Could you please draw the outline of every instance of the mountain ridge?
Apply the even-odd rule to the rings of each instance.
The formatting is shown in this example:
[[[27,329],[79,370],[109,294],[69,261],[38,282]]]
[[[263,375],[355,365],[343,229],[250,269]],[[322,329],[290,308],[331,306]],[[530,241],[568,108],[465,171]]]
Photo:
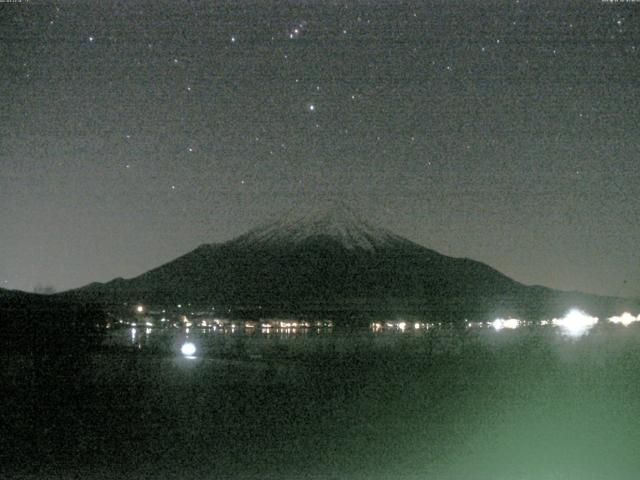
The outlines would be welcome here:
[[[348,207],[338,205],[290,215],[255,228],[225,243],[202,245],[182,256],[131,279],[115,279],[104,284],[94,284],[64,293],[64,295],[112,304],[139,302],[172,305],[186,303],[221,306],[228,310],[298,314],[311,311],[349,311],[412,312],[430,317],[465,318],[488,318],[505,315],[534,319],[563,314],[566,309],[577,305],[596,313],[618,311],[624,299],[558,291],[543,287],[527,286],[480,262],[471,259],[446,256],[364,221]]]

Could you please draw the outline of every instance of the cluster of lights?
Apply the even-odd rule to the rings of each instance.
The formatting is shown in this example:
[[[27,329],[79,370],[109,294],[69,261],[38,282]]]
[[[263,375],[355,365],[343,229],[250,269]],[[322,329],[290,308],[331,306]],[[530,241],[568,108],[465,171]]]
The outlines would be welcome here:
[[[560,328],[563,333],[575,337],[583,335],[598,323],[599,319],[577,309],[572,309],[564,317],[539,321],[540,326],[552,325]],[[273,328],[288,330],[297,328],[306,329],[314,325],[319,328],[333,327],[332,322],[328,321],[317,321],[313,323],[305,321],[281,320],[274,320],[261,322],[247,321],[243,323],[244,329],[252,329],[260,326],[263,332]],[[380,332],[386,329],[397,330],[403,332],[410,330],[412,325],[414,330],[429,329],[433,324],[417,322],[409,323],[403,320],[398,321],[374,322],[369,325],[374,332]],[[487,324],[496,331],[500,331],[504,329],[516,329],[527,322],[514,318],[498,318]],[[610,323],[628,326],[636,322],[640,322],[640,315],[635,316],[628,312],[607,319]],[[236,328],[235,324],[227,320],[215,319],[207,321],[203,319],[196,325],[203,328],[211,328],[231,326],[232,330]],[[190,327],[195,324],[185,315],[181,315],[180,322],[185,327]],[[139,304],[134,307],[135,313],[142,314],[146,312],[146,306]],[[486,323],[466,321],[467,327],[473,327],[487,325]],[[135,328],[141,322],[126,322],[133,328],[132,335],[136,335]],[[144,324],[148,328],[156,326],[148,320]],[[164,316],[159,322],[164,323],[169,320]],[[178,308],[183,307],[179,303]]]
[[[626,312],[622,314],[623,315],[610,317],[609,320],[611,323],[618,324],[625,326],[627,326],[635,322],[640,322],[640,314],[635,318],[631,313]]]
[[[504,319],[499,318],[491,322],[491,326],[497,331],[504,329],[515,329],[520,326],[521,322],[520,320],[514,318]]]
[[[579,310],[575,309],[567,313],[563,318],[550,320],[554,326],[558,326],[564,333],[570,336],[577,337],[583,335],[598,323],[599,319],[597,317],[593,317]]]
[[[584,312],[577,309],[572,309],[563,318],[556,318],[549,320],[542,320],[536,324],[543,326],[552,325],[559,328],[564,334],[575,337],[580,336],[586,333],[598,323],[599,319]],[[467,321],[466,324],[468,328],[481,327],[487,325],[497,331],[506,330],[514,330],[528,322],[515,318],[498,318],[493,321],[488,323]],[[404,332],[408,330],[409,324],[404,321],[388,321],[384,323],[378,322],[374,322],[370,324],[370,329],[375,332],[380,332],[384,330],[397,330]],[[635,322],[640,322],[640,315],[635,316],[626,312],[619,316],[614,316],[607,319],[612,323],[627,326]],[[413,325],[414,330],[429,329],[434,324],[415,322]]]
[[[388,321],[384,323],[380,322],[374,322],[370,324],[370,329],[375,332],[380,332],[386,329],[389,330],[398,330],[402,332],[409,331],[412,326],[414,330],[419,330],[423,329],[426,330],[433,326],[433,324],[419,322],[409,323],[403,320],[394,322]]]

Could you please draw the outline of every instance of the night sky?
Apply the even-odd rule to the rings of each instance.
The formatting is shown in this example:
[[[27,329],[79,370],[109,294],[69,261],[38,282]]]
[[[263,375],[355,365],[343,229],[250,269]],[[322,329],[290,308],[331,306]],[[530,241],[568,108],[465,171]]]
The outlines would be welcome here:
[[[344,198],[368,220],[442,253],[481,260],[519,281],[570,290],[629,296],[640,296],[640,2],[477,2],[151,2],[0,3],[0,287],[32,291],[36,285],[52,285],[58,291],[92,282],[139,275],[204,243],[223,242],[287,210],[291,205],[310,206],[319,199]]]

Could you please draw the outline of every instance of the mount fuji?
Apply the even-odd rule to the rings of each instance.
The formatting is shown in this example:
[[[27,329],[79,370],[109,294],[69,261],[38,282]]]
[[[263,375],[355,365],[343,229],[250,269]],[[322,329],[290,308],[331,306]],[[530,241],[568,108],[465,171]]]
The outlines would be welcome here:
[[[577,306],[602,315],[617,311],[627,302],[616,298],[558,291],[536,286],[526,286],[477,261],[446,256],[403,238],[383,228],[371,225],[342,203],[334,203],[299,213],[291,213],[281,219],[254,229],[226,243],[203,245],[181,257],[132,279],[117,279],[104,284],[96,283],[60,294],[83,301],[115,305],[139,302],[158,305],[186,304],[221,307],[248,315],[285,314],[342,314],[350,312],[377,314],[409,313],[435,319],[487,319],[502,315],[534,319],[564,314],[568,308]]]

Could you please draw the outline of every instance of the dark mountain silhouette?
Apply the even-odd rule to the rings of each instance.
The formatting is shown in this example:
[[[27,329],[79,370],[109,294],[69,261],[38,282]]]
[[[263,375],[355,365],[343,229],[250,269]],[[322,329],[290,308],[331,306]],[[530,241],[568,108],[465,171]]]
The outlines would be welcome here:
[[[70,298],[66,296],[47,295],[0,289],[0,348],[4,351],[15,350],[31,354],[39,359],[49,355],[71,357],[97,347],[103,338],[107,315],[102,306],[87,302],[84,298]]]
[[[606,315],[628,306],[629,302],[616,298],[556,291],[547,288],[526,286],[479,262],[464,258],[455,258],[443,255],[363,221],[346,206],[338,204],[288,216],[222,244],[203,245],[179,258],[132,279],[117,279],[104,284],[96,283],[62,294],[83,301],[116,304],[139,302],[164,305],[184,304],[224,306],[236,311],[282,313],[329,312],[412,313],[435,319],[490,319],[503,314],[532,319],[563,315],[568,308],[579,306],[594,314]]]

